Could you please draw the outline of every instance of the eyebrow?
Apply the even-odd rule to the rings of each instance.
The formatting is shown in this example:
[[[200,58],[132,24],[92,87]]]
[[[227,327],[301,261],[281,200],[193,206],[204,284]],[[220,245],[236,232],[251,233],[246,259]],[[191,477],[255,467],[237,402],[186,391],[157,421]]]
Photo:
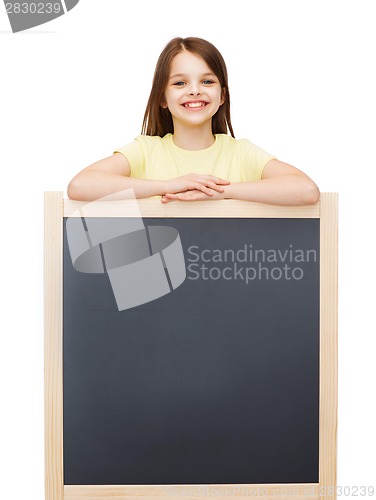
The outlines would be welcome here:
[[[169,79],[174,79],[180,77],[184,77],[188,76],[182,73],[178,73],[180,74],[175,74],[170,76]],[[216,77],[216,76],[213,72],[202,73],[201,77],[207,77],[209,76]]]

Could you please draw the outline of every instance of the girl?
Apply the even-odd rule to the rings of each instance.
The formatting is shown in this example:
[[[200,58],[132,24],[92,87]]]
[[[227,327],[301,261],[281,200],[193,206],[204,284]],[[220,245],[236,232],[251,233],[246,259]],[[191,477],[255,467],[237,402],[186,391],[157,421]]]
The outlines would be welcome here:
[[[313,181],[301,171],[286,163],[282,162],[245,139],[235,140],[230,117],[230,96],[226,65],[219,51],[209,42],[199,38],[173,38],[161,53],[156,66],[152,88],[145,113],[141,135],[129,144],[116,150],[113,155],[90,165],[73,178],[68,187],[68,197],[78,200],[93,200],[132,187],[137,198],[161,196],[162,204],[177,200],[183,201],[212,200],[229,198],[284,205],[315,204],[319,198],[319,190]]]

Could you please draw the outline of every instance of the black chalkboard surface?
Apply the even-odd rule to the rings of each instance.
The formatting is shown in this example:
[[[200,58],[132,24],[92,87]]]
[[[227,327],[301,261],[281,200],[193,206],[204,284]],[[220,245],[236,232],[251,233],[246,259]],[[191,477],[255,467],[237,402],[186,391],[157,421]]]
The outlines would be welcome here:
[[[320,219],[149,218],[144,220],[145,226],[166,225],[177,228],[183,247],[187,272],[186,281],[172,292],[148,303],[122,311],[118,311],[107,274],[82,274],[73,268],[64,233],[64,314],[63,318],[64,444],[64,481],[66,485],[133,484],[210,484],[317,483],[319,474],[319,265]]]

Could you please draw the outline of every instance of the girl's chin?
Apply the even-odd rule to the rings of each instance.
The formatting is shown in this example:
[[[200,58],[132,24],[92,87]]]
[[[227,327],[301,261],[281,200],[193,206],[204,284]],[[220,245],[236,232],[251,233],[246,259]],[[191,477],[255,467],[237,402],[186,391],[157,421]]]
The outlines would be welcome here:
[[[195,129],[193,128],[198,128],[202,130],[206,127],[211,131],[212,126],[211,123],[211,119],[207,120],[180,120],[176,122],[175,121],[174,127],[175,131],[178,128],[185,128],[188,130]]]
[[[193,125],[202,125],[206,123],[209,123],[211,127],[212,116],[212,114],[208,115],[207,113],[199,112],[187,112],[182,115],[173,117],[174,122],[178,122],[182,124]]]

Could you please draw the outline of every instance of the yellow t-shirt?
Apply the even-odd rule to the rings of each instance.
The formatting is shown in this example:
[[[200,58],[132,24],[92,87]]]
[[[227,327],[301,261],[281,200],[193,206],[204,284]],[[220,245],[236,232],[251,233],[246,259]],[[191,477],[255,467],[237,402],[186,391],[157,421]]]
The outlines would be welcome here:
[[[167,180],[190,173],[194,173],[206,175],[213,175],[234,182],[261,180],[262,171],[267,162],[275,157],[245,139],[237,140],[225,134],[216,134],[214,144],[207,149],[195,151],[184,150],[174,144],[171,132],[163,137],[141,135],[127,145],[115,150],[114,153],[121,153],[127,158],[131,169],[131,177],[155,180]]]

